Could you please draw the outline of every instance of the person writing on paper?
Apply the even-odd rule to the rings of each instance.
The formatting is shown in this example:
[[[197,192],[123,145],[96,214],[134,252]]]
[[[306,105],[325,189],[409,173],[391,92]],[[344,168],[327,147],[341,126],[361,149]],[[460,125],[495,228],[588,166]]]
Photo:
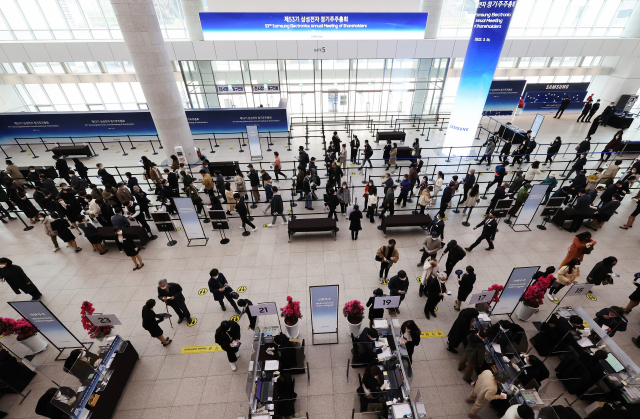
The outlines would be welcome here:
[[[543,380],[549,378],[549,371],[542,361],[534,355],[521,354],[521,358],[526,364],[522,369],[520,374],[518,378],[521,383],[526,386],[528,384],[529,384],[533,379],[538,386]]]
[[[360,335],[356,341],[357,343],[357,350],[359,358],[364,362],[368,363],[371,362],[375,362],[377,359],[377,354],[382,353],[382,349],[376,348],[375,343],[379,336],[378,331],[373,328],[365,328]]]
[[[475,334],[470,334],[467,339],[468,343],[459,362],[458,371],[464,371],[463,380],[470,384],[472,382],[471,378],[474,371],[482,367],[485,361],[485,346],[484,339],[486,339],[488,335],[486,329],[481,329]]]
[[[624,315],[624,309],[617,306],[610,306],[612,307],[603,309],[596,313],[596,323],[607,332],[608,336],[613,337],[617,331],[623,332],[627,330],[627,325],[628,321]]]
[[[406,296],[407,291],[409,286],[409,283],[406,272],[404,270],[400,270],[397,275],[391,278],[388,285],[390,292],[390,296],[400,296],[400,300],[399,305],[400,305]],[[399,306],[395,310],[396,314],[400,314]]]
[[[502,417],[502,419],[534,419],[535,415],[533,409],[529,406],[525,404],[519,405],[521,404],[515,404],[508,408],[505,413]]]
[[[220,326],[215,330],[215,341],[226,353],[232,372],[237,370],[236,362],[239,355],[237,354],[240,346],[240,334],[241,336],[240,328],[237,322],[236,322],[226,320],[221,322]]]
[[[218,271],[218,269],[212,269],[210,272],[210,277],[208,281],[208,287],[215,300],[219,302],[223,311],[227,311],[224,302],[225,297],[237,314],[241,314],[241,312],[233,299],[231,295],[232,290],[223,274]]]
[[[369,367],[366,369],[362,378],[362,382],[361,387],[356,390],[360,397],[361,412],[366,412],[368,408],[368,403],[379,403],[384,391],[387,387],[387,384],[384,380],[382,372],[378,366],[374,365]]]
[[[369,328],[373,327],[373,323],[374,319],[382,319],[384,316],[384,308],[375,309],[375,297],[382,297],[384,294],[382,288],[378,288],[373,291],[373,296],[369,297],[368,302],[367,300],[366,306],[369,307],[368,317],[369,321]]]
[[[163,336],[163,331],[158,324],[166,318],[170,317],[170,314],[164,313],[156,314],[153,309],[156,303],[154,299],[149,299],[142,308],[142,327],[149,332],[151,336],[158,339],[166,348],[172,341],[172,340]]]
[[[408,320],[401,324],[401,330],[402,334],[401,341],[406,348],[410,363],[413,363],[412,357],[416,345],[417,347],[420,343],[420,337],[421,331],[420,329],[413,320]]]
[[[479,375],[474,388],[472,390],[465,401],[465,402],[474,404],[468,416],[472,419],[482,419],[477,413],[487,404],[493,400],[502,399],[506,399],[506,396],[501,394],[497,396],[498,383],[504,383],[508,381],[509,377],[506,372],[499,370],[494,371],[490,370],[485,370]]]
[[[266,353],[279,361],[279,370],[285,370],[293,368],[296,364],[296,355],[294,345],[287,336],[282,333],[274,337],[273,344],[266,348]]]

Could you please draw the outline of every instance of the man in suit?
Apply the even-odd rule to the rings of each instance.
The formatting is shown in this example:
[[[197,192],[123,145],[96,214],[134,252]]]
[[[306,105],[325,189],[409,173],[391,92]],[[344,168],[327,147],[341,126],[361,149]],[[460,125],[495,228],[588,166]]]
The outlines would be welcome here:
[[[299,157],[298,159],[299,163],[298,167],[301,167],[303,171],[306,171],[306,167],[309,161],[309,157],[307,153],[304,151],[304,147],[300,145],[299,150]]]
[[[438,234],[434,237],[440,237],[441,240],[444,240],[444,232],[445,224],[440,213],[437,213],[427,228],[428,231],[433,235],[434,232]]]
[[[592,104],[589,100],[583,107],[582,111],[580,115],[577,120],[578,123],[582,118],[582,122],[589,122],[586,120],[592,108]]]
[[[112,225],[116,228],[120,228],[124,234],[128,233],[129,228],[130,224],[129,220],[123,214],[123,208],[119,206],[115,208],[115,214],[111,218]]]
[[[598,110],[599,110],[600,106],[600,99],[598,99],[595,104],[593,104],[590,111],[589,110],[589,115],[586,119],[586,122],[591,122],[591,119]]]
[[[579,190],[585,188],[587,183],[586,173],[587,171],[586,170],[582,170],[572,181],[571,186],[571,195],[573,195],[572,199],[576,197],[577,195]]]
[[[208,281],[208,287],[215,300],[219,302],[223,311],[227,311],[223,300],[226,298],[237,314],[242,314],[236,303],[231,296],[231,289],[224,275],[217,269],[212,269],[210,272],[210,277]]]
[[[356,341],[357,345],[356,346],[359,358],[365,362],[374,362],[377,358],[377,354],[383,351],[375,346],[375,342],[378,338],[379,335],[377,330],[373,328],[365,328],[357,339]]]
[[[362,170],[367,161],[368,163],[369,161],[370,168],[372,168],[372,164],[370,160],[373,154],[373,150],[369,144],[369,140],[365,140],[364,150],[363,153],[364,157],[362,163],[362,164],[359,169],[359,170],[362,174]]]
[[[464,249],[470,253],[482,240],[487,240],[489,247],[484,250],[493,250],[494,248],[493,242],[497,231],[498,223],[494,212],[492,211],[487,218],[486,218],[476,226],[472,229],[476,230],[478,227],[482,227],[482,233],[474,243],[469,247]]]
[[[602,124],[605,128],[607,125],[607,123],[611,115],[613,115],[613,114],[615,110],[615,106],[614,102],[611,102],[609,106],[606,107],[603,111],[601,115],[603,117],[602,120]]]
[[[164,171],[167,180],[172,189],[175,189],[179,191],[179,182],[177,174],[173,172],[167,168],[165,168]]]
[[[307,171],[303,180],[302,185],[302,193],[304,194],[305,204],[305,209],[313,210],[312,203],[313,199],[312,192],[312,187],[311,172]]]
[[[565,110],[566,110],[570,102],[569,96],[565,96],[565,98],[561,101],[560,106],[554,118],[560,119],[560,118]]]
[[[192,319],[189,311],[186,305],[184,296],[182,292],[182,287],[176,283],[168,283],[166,279],[161,279],[158,283],[158,299],[164,302],[169,306],[173,308],[179,318],[178,324],[182,322],[186,317],[187,323],[191,323]]]
[[[131,172],[126,172],[125,175],[127,179],[127,186],[130,191],[134,189],[132,188],[135,186],[140,186],[136,177],[132,176]]]
[[[55,161],[55,165],[57,172],[58,170],[59,178],[64,179],[69,183],[69,167],[65,159],[61,158],[62,157],[54,153],[53,158]]]
[[[437,280],[432,278],[428,282],[426,286],[425,292],[427,296],[427,300],[424,309],[424,313],[427,319],[430,319],[430,316],[437,317],[435,310],[438,304],[443,298],[443,294],[447,292],[446,289],[445,282],[447,279],[447,273],[440,272],[437,276]]]
[[[40,173],[39,176],[41,183],[42,183],[43,191],[46,194],[50,195],[52,199],[56,198],[58,194],[58,190],[57,189],[54,181],[46,176],[44,173]]]
[[[582,188],[577,191],[578,192],[578,196],[573,205],[573,208],[575,212],[570,228],[566,231],[573,232],[577,232],[582,225],[583,221],[588,216],[589,210],[591,203],[591,197],[585,193],[585,189]]]
[[[355,164],[357,160],[357,156],[358,150],[360,146],[360,142],[357,136],[353,135],[352,139],[350,142],[351,152],[350,161]]]
[[[470,169],[468,173],[462,181],[464,194],[463,197],[463,201],[466,201],[468,192],[474,185],[476,181],[475,173],[475,169]]]

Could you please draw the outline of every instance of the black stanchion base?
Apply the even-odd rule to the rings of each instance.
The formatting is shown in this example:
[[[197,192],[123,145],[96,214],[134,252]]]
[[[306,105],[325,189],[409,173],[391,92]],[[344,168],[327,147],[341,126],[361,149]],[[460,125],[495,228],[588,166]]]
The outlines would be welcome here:
[[[452,209],[452,212],[457,213],[455,214],[460,213],[460,210],[456,209]]]
[[[291,203],[291,207],[296,207],[297,205],[297,203],[293,202]]]
[[[168,246],[175,246],[173,245],[177,244],[177,241],[176,240],[172,240],[168,242],[167,245]]]
[[[486,195],[482,195],[481,197],[480,195],[480,199],[486,200],[487,198],[487,196]]]
[[[541,230],[547,230],[546,226],[542,225],[537,225],[536,227]]]
[[[203,221],[205,223],[210,223],[210,218],[209,220],[208,218]]]
[[[22,150],[19,152],[26,152],[28,150]]]
[[[244,150],[242,149],[240,150],[238,151],[240,152],[244,152]]]
[[[219,147],[219,145],[217,144],[213,147]],[[228,239],[227,238],[227,240],[228,240]]]
[[[227,238],[223,238],[225,239],[220,240],[220,244],[225,245],[223,244],[228,244],[230,241],[231,240]]]
[[[244,231],[242,234],[242,236],[246,237],[250,235],[252,233],[249,231]]]
[[[382,230],[382,226],[377,226],[378,231],[379,230]]]
[[[470,225],[470,223],[469,223],[465,221],[466,222],[462,222],[461,224],[466,227],[469,227]]]
[[[255,218],[250,216],[248,219],[250,220],[248,221],[253,221],[254,219]]]
[[[254,209],[258,207],[256,204],[253,204],[249,207],[252,209]]]
[[[28,231],[33,229],[35,227],[33,226],[24,226],[26,227],[22,230],[24,231]]]

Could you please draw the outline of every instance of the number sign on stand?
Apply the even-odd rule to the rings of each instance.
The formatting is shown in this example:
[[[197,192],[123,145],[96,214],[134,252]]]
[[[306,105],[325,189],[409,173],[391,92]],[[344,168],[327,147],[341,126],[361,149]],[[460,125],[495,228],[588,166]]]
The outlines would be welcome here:
[[[118,318],[113,314],[92,314],[94,315],[88,315],[86,316],[91,322],[94,326],[109,326],[122,325]]]
[[[385,296],[383,297],[376,297],[374,303],[374,309],[394,309],[400,306],[400,296]]]
[[[589,294],[594,285],[595,284],[573,284],[573,286],[569,289],[565,295],[565,297],[568,296],[576,296],[585,295]]]
[[[492,298],[494,294],[494,291],[485,291],[480,293],[474,294],[472,295],[468,303],[469,306],[473,306],[480,303],[490,303]]]
[[[269,315],[277,315],[277,308],[275,303],[263,303],[249,306],[249,308],[251,315],[256,317],[260,316]]]

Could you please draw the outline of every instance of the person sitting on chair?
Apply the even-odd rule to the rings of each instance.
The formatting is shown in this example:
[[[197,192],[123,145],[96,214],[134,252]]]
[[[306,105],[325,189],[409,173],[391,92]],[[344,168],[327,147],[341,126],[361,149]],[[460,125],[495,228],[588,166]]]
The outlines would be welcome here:
[[[356,341],[357,355],[362,361],[368,363],[377,361],[377,354],[381,353],[383,349],[376,348],[375,343],[379,336],[378,331],[374,328],[365,328],[360,335]]]

